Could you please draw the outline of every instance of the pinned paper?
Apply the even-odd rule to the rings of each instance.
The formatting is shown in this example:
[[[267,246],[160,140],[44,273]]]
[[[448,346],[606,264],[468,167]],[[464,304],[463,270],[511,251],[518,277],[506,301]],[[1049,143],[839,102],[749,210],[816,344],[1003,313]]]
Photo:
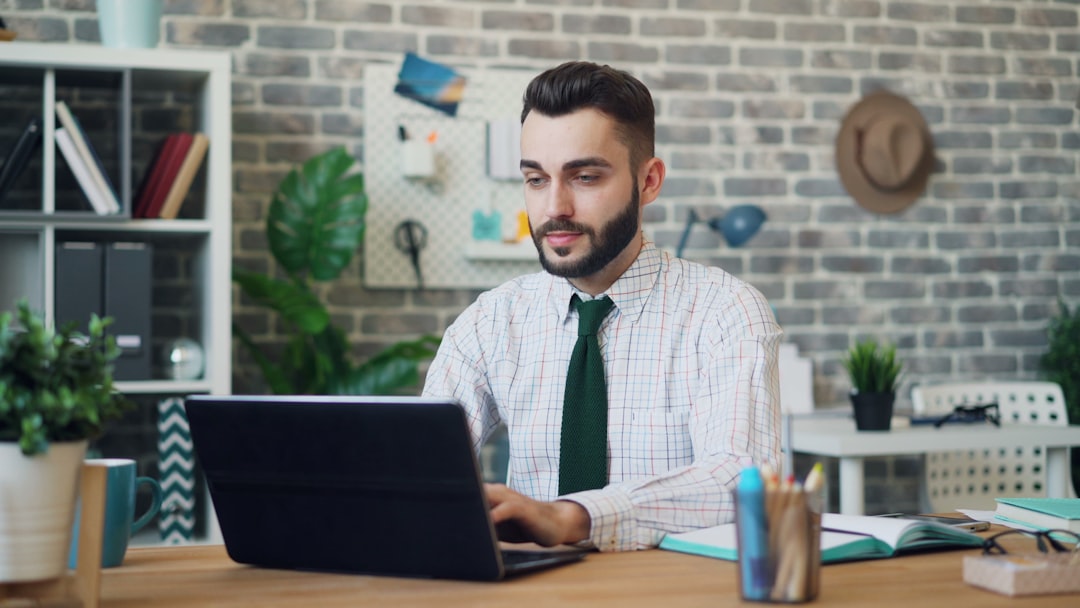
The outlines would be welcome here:
[[[466,80],[464,76],[458,74],[448,67],[422,58],[411,52],[406,54],[394,89],[395,93],[414,100],[442,112],[452,117],[456,115],[458,104],[462,99]]]

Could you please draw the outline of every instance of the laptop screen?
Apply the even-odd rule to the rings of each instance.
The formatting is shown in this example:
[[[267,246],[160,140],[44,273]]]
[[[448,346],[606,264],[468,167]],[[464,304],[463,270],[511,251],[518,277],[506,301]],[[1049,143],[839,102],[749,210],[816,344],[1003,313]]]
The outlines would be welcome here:
[[[196,455],[205,473],[227,550],[236,562],[278,568],[473,579],[501,578],[502,565],[464,412],[457,403],[411,397],[339,397],[193,396],[185,402]]]

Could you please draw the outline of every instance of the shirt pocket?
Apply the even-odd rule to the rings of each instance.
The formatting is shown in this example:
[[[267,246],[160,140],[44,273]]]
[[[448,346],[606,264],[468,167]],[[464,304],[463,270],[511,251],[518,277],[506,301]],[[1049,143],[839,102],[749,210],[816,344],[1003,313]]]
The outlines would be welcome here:
[[[690,464],[693,459],[693,452],[689,425],[691,406],[670,408],[635,410],[632,415],[630,448],[632,475],[656,475],[672,469]]]

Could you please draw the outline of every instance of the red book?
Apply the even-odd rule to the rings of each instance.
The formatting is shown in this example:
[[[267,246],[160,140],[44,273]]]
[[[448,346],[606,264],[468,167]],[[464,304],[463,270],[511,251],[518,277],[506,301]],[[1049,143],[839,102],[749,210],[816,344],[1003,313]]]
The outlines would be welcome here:
[[[193,136],[189,133],[177,133],[168,136],[157,156],[143,184],[136,207],[136,217],[143,218],[157,218],[164,203],[169,190],[179,171],[181,165],[193,140]]]

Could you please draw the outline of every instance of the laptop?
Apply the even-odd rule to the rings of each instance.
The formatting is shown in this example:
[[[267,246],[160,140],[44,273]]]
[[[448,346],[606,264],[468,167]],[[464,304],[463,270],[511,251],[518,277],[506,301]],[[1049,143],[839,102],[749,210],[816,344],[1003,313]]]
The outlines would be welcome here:
[[[544,550],[501,549],[490,516],[464,410],[456,402],[415,397],[243,396],[189,396],[185,405],[197,460],[203,469],[228,554],[235,562],[270,568],[475,580],[499,580],[511,575],[581,560],[586,551],[575,548]]]

